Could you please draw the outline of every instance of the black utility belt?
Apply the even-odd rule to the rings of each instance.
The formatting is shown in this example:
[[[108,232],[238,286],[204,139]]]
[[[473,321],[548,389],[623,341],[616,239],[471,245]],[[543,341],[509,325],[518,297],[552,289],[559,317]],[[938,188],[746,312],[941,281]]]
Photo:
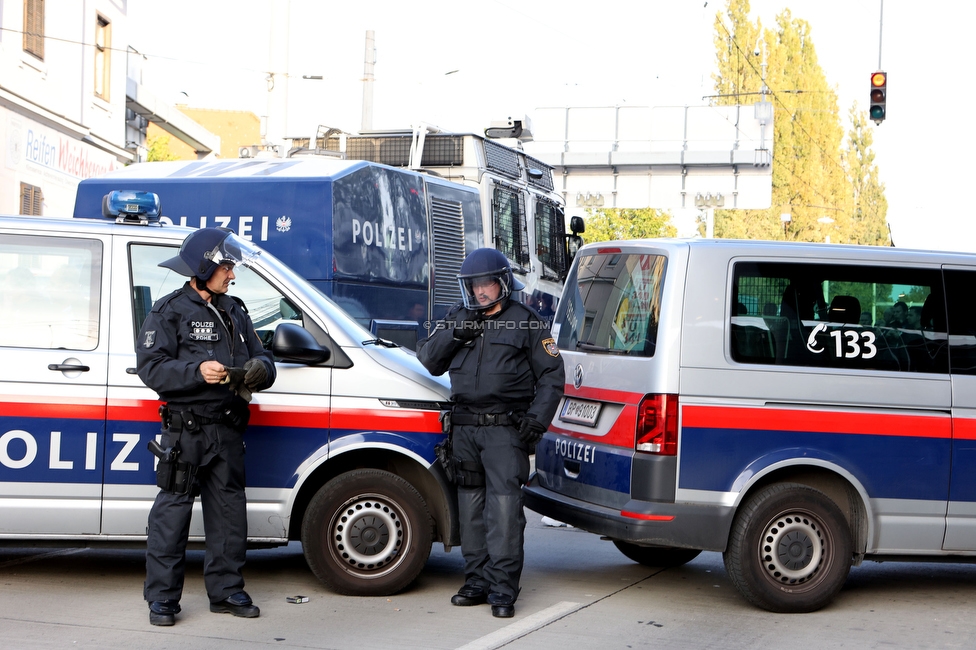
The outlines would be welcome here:
[[[180,430],[184,429],[195,430],[201,425],[224,424],[237,428],[247,427],[247,414],[236,415],[229,409],[216,417],[212,417],[199,415],[189,410],[182,410],[164,405],[159,408],[163,422],[169,429],[170,425],[175,429]]]
[[[517,426],[521,419],[520,415],[510,411],[503,413],[466,413],[454,411],[451,417],[452,423],[458,425],[499,426]]]

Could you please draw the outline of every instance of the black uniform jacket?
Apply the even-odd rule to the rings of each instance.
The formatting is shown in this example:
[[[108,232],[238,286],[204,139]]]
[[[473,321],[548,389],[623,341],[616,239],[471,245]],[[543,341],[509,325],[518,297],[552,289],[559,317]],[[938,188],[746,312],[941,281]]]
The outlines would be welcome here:
[[[138,374],[145,384],[157,392],[160,398],[171,406],[187,408],[201,416],[216,417],[229,408],[247,408],[247,403],[226,384],[207,384],[198,369],[202,361],[215,360],[227,367],[242,367],[250,358],[256,358],[265,364],[269,374],[266,385],[254,388],[259,390],[269,387],[277,375],[272,355],[265,351],[248,315],[235,299],[227,295],[213,296],[212,303],[222,317],[213,311],[188,282],[180,289],[157,301],[144,323],[136,344]]]
[[[476,412],[503,412],[516,404],[530,404],[526,413],[547,427],[554,415],[564,391],[564,372],[563,363],[546,321],[530,308],[518,302],[508,301],[500,313],[485,319],[484,334],[465,344],[454,340],[452,324],[472,318],[475,314],[457,305],[452,309],[431,336],[419,346],[418,359],[434,376],[449,371],[453,401]]]

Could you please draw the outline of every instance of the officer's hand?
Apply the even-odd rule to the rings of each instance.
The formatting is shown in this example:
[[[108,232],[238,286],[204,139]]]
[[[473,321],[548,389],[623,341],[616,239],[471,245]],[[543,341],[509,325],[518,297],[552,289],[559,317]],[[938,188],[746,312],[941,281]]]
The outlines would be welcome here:
[[[249,359],[244,365],[244,384],[252,391],[258,390],[265,385],[268,378],[268,372],[265,364],[257,359]]]
[[[531,449],[541,440],[547,428],[535,419],[529,416],[523,417],[519,425],[519,439]]]
[[[225,368],[220,362],[209,360],[201,363],[199,367],[199,371],[204,380],[208,383],[213,384],[223,383],[227,375]]]
[[[453,338],[458,341],[467,342],[475,339],[483,333],[484,318],[482,312],[470,312],[467,319],[459,319],[455,321],[453,332]]]

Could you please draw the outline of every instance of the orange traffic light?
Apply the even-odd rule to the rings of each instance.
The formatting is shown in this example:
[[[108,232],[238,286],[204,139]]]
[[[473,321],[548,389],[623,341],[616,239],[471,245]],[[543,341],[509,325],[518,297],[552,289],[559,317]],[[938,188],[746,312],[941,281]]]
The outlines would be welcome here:
[[[887,77],[886,72],[878,71],[871,74],[871,88],[870,95],[869,116],[876,124],[880,124],[886,117],[886,99],[887,93],[886,89]]]

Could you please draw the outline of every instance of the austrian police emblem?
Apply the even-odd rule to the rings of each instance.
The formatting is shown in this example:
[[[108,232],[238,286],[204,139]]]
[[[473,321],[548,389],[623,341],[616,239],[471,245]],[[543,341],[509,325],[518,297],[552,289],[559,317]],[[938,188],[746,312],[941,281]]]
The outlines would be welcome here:
[[[554,357],[558,357],[559,353],[558,348],[554,339],[552,338],[547,338],[542,341],[542,344],[545,350],[550,356]]]
[[[156,333],[155,331],[146,331],[143,344],[145,348],[149,348],[153,347],[155,339]]]

